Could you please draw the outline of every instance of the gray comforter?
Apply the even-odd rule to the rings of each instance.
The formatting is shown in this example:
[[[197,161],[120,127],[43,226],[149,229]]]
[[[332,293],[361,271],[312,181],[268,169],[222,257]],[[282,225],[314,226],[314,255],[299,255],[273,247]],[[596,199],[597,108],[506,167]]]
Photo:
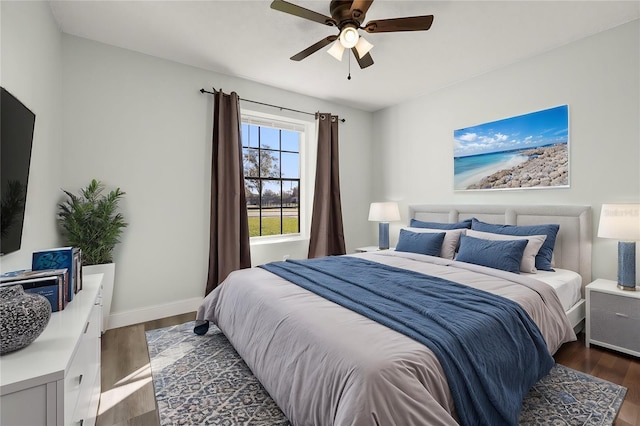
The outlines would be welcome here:
[[[428,348],[414,340],[286,281],[260,268],[232,272],[223,284],[206,297],[198,311],[197,318],[212,321],[221,329],[293,425],[440,425],[457,424],[453,401],[440,363]],[[553,289],[547,285],[530,278],[469,264],[413,254],[388,251],[355,255],[378,262],[442,277],[506,297],[520,304],[539,327],[552,354],[566,341],[575,340],[575,335]]]

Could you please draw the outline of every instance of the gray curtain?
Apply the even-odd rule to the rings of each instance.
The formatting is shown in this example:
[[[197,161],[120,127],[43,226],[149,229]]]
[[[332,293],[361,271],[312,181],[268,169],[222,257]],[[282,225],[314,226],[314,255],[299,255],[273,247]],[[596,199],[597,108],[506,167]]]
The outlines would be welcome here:
[[[346,253],[344,238],[341,205],[339,171],[338,132],[338,117],[327,113],[318,113],[318,149],[314,198],[308,258],[313,258],[331,255],[341,255]]]
[[[233,271],[251,266],[248,222],[246,203],[240,126],[239,97],[234,91],[229,95],[215,90],[214,99],[211,184],[210,245],[208,277],[205,295],[209,293]]]

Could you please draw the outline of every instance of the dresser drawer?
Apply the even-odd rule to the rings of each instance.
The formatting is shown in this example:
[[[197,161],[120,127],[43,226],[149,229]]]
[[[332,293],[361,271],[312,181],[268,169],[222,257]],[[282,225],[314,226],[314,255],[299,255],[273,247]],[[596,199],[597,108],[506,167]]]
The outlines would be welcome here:
[[[99,305],[95,305],[92,310],[83,331],[76,353],[72,359],[70,367],[64,381],[64,403],[65,425],[74,425],[79,424],[79,419],[76,418],[78,405],[86,405],[86,400],[90,399],[90,395],[95,381],[96,374],[99,369],[100,361],[100,345],[101,313]]]
[[[96,412],[89,412],[94,408],[90,405],[95,392],[99,392],[100,380],[100,344],[102,313],[99,305],[96,305],[93,309],[89,318],[88,325],[82,338],[81,345],[85,348],[84,353],[84,374],[80,386],[79,393],[70,424],[76,426],[76,425],[89,426],[95,423]]]
[[[77,404],[79,397],[82,383],[86,377],[87,369],[86,371],[88,355],[88,349],[87,345],[80,343],[77,348],[77,350],[71,361],[71,363],[67,373],[64,379],[64,424],[68,425],[72,424],[71,420],[71,416]]]
[[[591,291],[591,310],[601,310],[621,314],[640,321],[640,300],[632,298],[596,291]]]
[[[640,352],[640,300],[636,298],[632,298],[595,291],[590,291],[590,340],[598,342],[605,343],[638,352]]]

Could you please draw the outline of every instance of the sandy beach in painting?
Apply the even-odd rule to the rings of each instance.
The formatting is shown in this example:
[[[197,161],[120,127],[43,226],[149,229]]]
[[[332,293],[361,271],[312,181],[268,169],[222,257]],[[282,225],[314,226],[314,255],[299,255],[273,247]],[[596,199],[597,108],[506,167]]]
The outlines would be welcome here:
[[[456,183],[456,189],[505,189],[538,187],[567,186],[569,181],[568,176],[568,144],[558,144],[551,146],[529,149],[518,153],[506,161],[475,170],[460,181]]]
[[[526,162],[529,158],[519,153],[510,156],[504,160],[492,163],[484,166],[476,167],[471,170],[455,176],[455,189],[460,190],[469,189],[470,186],[478,184],[481,180],[498,172],[504,170],[508,170],[513,168],[520,164]]]

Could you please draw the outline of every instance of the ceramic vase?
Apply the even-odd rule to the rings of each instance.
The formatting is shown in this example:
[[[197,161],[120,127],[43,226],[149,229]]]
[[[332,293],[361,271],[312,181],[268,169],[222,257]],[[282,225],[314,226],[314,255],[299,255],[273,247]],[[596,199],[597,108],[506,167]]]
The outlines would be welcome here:
[[[25,293],[21,284],[0,288],[0,355],[15,351],[25,347],[32,343],[45,329],[51,317],[51,306],[48,300],[43,296],[36,294]]]

